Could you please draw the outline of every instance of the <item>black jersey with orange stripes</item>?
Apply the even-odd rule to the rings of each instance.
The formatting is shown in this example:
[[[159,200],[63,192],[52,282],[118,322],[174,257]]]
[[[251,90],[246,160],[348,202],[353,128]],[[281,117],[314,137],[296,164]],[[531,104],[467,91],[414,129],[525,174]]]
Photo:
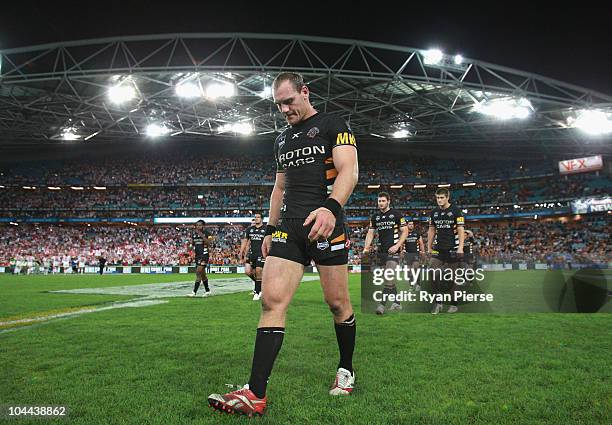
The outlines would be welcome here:
[[[456,205],[450,205],[448,208],[444,209],[437,207],[432,211],[429,217],[429,226],[435,228],[436,230],[434,241],[434,249],[440,251],[454,250],[458,249],[459,242],[459,238],[457,230],[458,226],[464,226],[465,222],[463,213]]]
[[[376,230],[378,234],[378,240],[379,252],[387,252],[389,248],[399,242],[401,228],[406,226],[407,224],[401,212],[395,209],[390,209],[385,212],[378,211],[371,216],[370,223],[370,229]]]
[[[356,148],[356,140],[349,127],[340,116],[319,112],[293,126],[289,127],[278,136],[274,145],[274,154],[278,173],[285,173],[285,190],[281,218],[306,218],[310,212],[322,206],[332,190],[338,172],[334,166],[332,154],[332,150],[339,146],[352,146]],[[344,213],[337,217],[338,222],[343,221]]]

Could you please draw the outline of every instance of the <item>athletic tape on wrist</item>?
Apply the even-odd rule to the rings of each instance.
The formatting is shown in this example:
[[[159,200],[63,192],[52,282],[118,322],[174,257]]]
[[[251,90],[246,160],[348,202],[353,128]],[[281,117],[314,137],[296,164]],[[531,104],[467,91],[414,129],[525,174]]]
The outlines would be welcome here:
[[[342,211],[342,207],[339,202],[334,199],[330,197],[326,199],[325,203],[323,205],[324,208],[326,208],[331,211],[333,215],[337,218],[341,211]]]

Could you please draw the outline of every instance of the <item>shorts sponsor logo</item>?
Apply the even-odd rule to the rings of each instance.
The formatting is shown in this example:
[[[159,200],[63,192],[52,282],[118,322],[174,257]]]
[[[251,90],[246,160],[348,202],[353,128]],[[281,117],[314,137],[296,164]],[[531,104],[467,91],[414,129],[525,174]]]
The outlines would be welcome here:
[[[347,244],[337,244],[339,245],[334,245],[331,247],[331,251],[335,251],[345,249],[346,245]],[[348,241],[347,242],[348,244]]]
[[[317,248],[320,250],[324,250],[328,248],[330,246],[328,241],[326,239],[325,241],[319,242],[317,244]]]
[[[276,232],[272,233],[272,242],[277,242],[286,243],[288,236],[289,235],[285,232],[279,231],[274,231]]]

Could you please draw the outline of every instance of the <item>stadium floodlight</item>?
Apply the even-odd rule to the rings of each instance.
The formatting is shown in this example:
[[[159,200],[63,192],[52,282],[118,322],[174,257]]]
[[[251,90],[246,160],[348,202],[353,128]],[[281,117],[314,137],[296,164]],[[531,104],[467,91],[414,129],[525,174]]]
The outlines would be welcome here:
[[[270,86],[264,86],[263,90],[260,93],[259,91],[259,96],[263,99],[268,99],[272,97],[272,87]]]
[[[474,111],[503,120],[516,119],[527,119],[533,110],[533,108],[529,100],[524,98],[516,99],[506,98],[487,101],[478,102],[474,107]]]
[[[458,65],[462,64],[464,59],[463,59],[462,55],[458,54],[454,56],[454,62],[457,66]]]
[[[28,190],[34,190],[37,188],[33,186],[22,186],[23,189]]]
[[[202,199],[205,197],[201,194],[199,194],[198,196],[197,194],[197,199]]]
[[[398,184],[400,185],[391,185],[390,188],[393,189],[401,189],[403,188],[403,184]]]
[[[432,49],[425,51],[423,55],[425,64],[430,65],[434,65],[438,64],[442,61],[443,57],[443,54],[441,50],[437,49]]]
[[[592,136],[600,135],[612,132],[612,120],[609,119],[607,114],[601,111],[595,110],[583,110],[579,111],[576,118],[572,117],[568,118],[568,124]]]
[[[117,104],[121,104],[136,98],[137,94],[135,89],[131,80],[125,80],[124,82],[113,86],[109,88],[108,93],[109,100],[113,103]]]
[[[230,97],[234,96],[235,92],[235,87],[233,84],[223,83],[212,83],[207,86],[206,91],[206,97],[211,99],[215,99],[225,97]]]
[[[10,222],[9,224],[11,225],[18,226],[18,223],[14,222]]]
[[[379,184],[370,184],[366,187],[369,189],[376,189],[380,188],[381,185]]]
[[[84,190],[84,187],[80,186],[71,186],[70,188],[73,190]]]
[[[238,122],[234,123],[230,123],[222,125],[219,129],[219,133],[231,132],[243,135],[248,135],[252,134],[254,130],[252,125],[247,122]]]
[[[463,183],[463,186],[466,187],[474,186],[477,184],[474,182],[469,182],[467,183]]]
[[[7,188],[3,185],[0,185],[0,189],[2,189]]]
[[[184,82],[176,85],[175,90],[176,95],[183,98],[190,99],[200,97],[202,96],[202,91],[198,83],[192,82]]]
[[[393,139],[394,138],[406,138],[410,135],[409,131],[404,129],[401,129],[396,131],[392,134]]]
[[[151,137],[152,138],[156,138],[168,134],[171,130],[167,128],[164,124],[152,123],[147,126],[146,131],[147,136]]]
[[[98,190],[106,190],[106,187],[104,186],[93,186],[93,189]]]
[[[437,186],[440,188],[446,188],[452,186],[449,184],[438,184]]]
[[[416,189],[426,188],[428,186],[425,184],[415,184],[414,187]]]
[[[61,190],[61,187],[53,186],[48,186],[48,189],[51,190]]]

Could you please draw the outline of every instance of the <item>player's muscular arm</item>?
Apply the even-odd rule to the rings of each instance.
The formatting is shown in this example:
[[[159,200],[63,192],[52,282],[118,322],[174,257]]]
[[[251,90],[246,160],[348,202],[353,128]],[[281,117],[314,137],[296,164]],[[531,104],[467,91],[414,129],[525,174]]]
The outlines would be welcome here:
[[[458,242],[458,248],[457,253],[461,254],[463,253],[465,237],[465,233],[464,226],[457,226]]]
[[[427,252],[431,254],[433,247],[433,241],[435,236],[436,230],[434,226],[429,226],[428,230],[427,239]]]
[[[239,254],[241,260],[244,260],[248,251],[249,243],[250,243],[249,239],[245,238],[241,240],[241,246]]]
[[[274,185],[271,196],[270,201],[269,219],[268,224],[274,226],[278,225],[281,210],[282,206],[285,187],[285,173],[276,173],[275,185]]]
[[[400,227],[401,231],[400,237],[398,241],[394,246],[389,249],[389,253],[394,254],[400,251],[402,247],[404,244],[409,232],[408,231],[408,227],[405,225]]]
[[[374,229],[370,228],[367,233],[366,235],[364,247],[364,253],[368,253],[371,249],[371,245],[373,241],[375,233]]]
[[[282,206],[285,187],[285,174],[276,172],[275,184],[273,188],[270,200],[269,220],[268,223],[269,226],[277,226],[279,221]],[[271,247],[272,239],[272,235],[266,235],[262,244],[262,255],[266,258]]]
[[[341,206],[345,205],[353,191],[358,181],[358,163],[357,152],[355,148],[351,146],[340,146],[333,149],[332,154],[334,165],[338,173],[333,186],[332,192],[329,197],[336,201]],[[308,236],[310,240],[316,240],[329,237],[333,231],[336,223],[336,219],[333,213],[327,208],[321,207],[309,214],[308,218],[304,221],[304,227],[315,221]]]
[[[427,252],[424,245],[423,238],[421,237],[419,237],[418,241],[419,245],[419,249],[422,256],[423,255]]]

